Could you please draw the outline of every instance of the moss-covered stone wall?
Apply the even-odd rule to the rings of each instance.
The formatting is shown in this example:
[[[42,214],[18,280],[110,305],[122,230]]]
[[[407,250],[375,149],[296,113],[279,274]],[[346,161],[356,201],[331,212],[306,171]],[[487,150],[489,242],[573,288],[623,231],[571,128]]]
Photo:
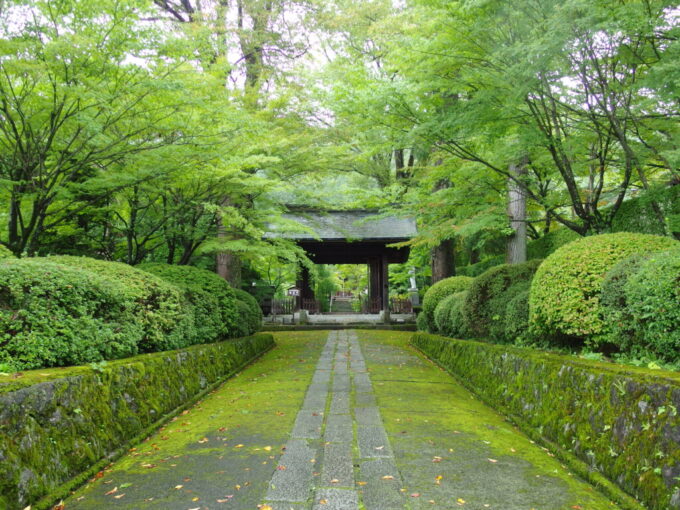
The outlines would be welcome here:
[[[680,509],[680,374],[639,369],[589,361],[571,357],[497,345],[451,339],[417,332],[410,341],[413,345],[459,379],[488,403],[512,418],[530,435],[547,440],[565,458],[574,455],[586,469],[580,473],[599,485],[603,476],[653,510]]]
[[[271,334],[259,334],[254,336],[218,343],[194,346],[185,349],[144,355],[99,365],[27,372],[0,383],[0,509],[20,509],[37,502],[40,507],[89,476],[135,441],[147,434],[165,418],[238,370],[275,345]]]

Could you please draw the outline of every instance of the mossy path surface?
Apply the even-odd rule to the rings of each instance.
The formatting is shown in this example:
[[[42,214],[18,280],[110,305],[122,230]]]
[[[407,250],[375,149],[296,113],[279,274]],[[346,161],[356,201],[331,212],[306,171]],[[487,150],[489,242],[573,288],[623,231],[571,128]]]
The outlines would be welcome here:
[[[407,344],[410,333],[383,331],[314,331],[276,334],[277,348],[157,433],[65,502],[68,509],[126,508],[202,509],[347,509],[388,510],[394,508],[451,508],[516,510],[603,510],[617,507],[569,472],[553,458]]]

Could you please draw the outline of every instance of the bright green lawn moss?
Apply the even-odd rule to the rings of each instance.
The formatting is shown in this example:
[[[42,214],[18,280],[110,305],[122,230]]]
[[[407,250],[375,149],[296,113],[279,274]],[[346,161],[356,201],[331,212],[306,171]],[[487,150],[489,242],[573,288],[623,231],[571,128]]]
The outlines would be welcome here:
[[[170,413],[231,375],[275,344],[271,335],[262,334],[226,342],[195,346],[186,349],[140,356],[93,367],[79,367],[28,372],[18,377],[12,375],[2,377],[10,380],[0,386],[0,468],[0,508],[17,509],[63,491],[63,487],[77,483],[103,459],[119,452],[122,447],[156,426]]]
[[[456,376],[484,400],[513,418],[532,436],[545,438],[564,453],[572,453],[588,466],[580,472],[607,491],[602,475],[654,510],[662,510],[680,507],[680,483],[678,479],[680,460],[680,416],[680,374],[623,367],[526,350],[473,342],[460,341],[420,333],[413,335],[411,343],[444,368]]]

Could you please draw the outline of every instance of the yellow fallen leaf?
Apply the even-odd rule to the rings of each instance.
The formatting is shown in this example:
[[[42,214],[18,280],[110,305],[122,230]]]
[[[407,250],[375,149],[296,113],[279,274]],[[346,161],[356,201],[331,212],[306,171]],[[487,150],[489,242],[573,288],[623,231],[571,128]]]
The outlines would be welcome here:
[[[267,504],[263,505],[259,505],[258,508],[260,510],[273,510],[273,509],[270,505],[266,505]]]
[[[116,499],[120,499],[125,496],[125,493],[121,493],[123,494],[115,495],[114,498]]]
[[[115,488],[105,493],[105,495],[111,495],[117,492],[118,491],[118,487],[113,487]]]
[[[364,481],[359,481],[358,480],[357,485],[362,486],[364,486],[368,483]]]
[[[236,448],[241,448],[245,446],[243,444],[239,444],[234,447]]]
[[[176,485],[174,488],[178,490],[183,488],[183,485]]]
[[[319,504],[323,505],[327,505],[328,503],[329,502],[325,499],[321,499],[320,501],[319,499]]]
[[[384,480],[394,480],[394,476],[390,475],[386,475],[381,478]]]
[[[457,501],[456,501],[459,506],[461,506],[465,504],[465,500],[461,498],[458,498]]]
[[[241,486],[237,484],[238,485],[235,485],[236,490],[240,490]]]
[[[488,461],[492,463],[497,463],[498,461],[496,459],[488,458]]]
[[[272,450],[272,447],[270,446],[266,446],[262,449],[266,451],[267,451],[267,452]]]
[[[199,500],[201,498],[197,497],[192,498],[192,502],[193,500],[194,502]]]
[[[339,480],[337,479],[333,479],[329,482],[332,484],[340,483],[339,482]]]
[[[441,481],[443,478],[443,476],[441,475],[439,475],[435,477],[435,483],[438,485],[440,485]]]

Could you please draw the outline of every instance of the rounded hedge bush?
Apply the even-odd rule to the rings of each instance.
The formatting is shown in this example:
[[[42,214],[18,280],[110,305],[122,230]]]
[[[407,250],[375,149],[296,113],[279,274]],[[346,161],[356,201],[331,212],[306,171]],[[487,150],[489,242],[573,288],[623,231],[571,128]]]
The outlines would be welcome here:
[[[454,276],[439,281],[430,287],[426,292],[423,299],[423,313],[426,319],[429,331],[433,332],[437,331],[435,322],[434,313],[437,306],[441,300],[450,295],[465,290],[471,285],[473,278],[466,276]]]
[[[233,289],[233,291],[237,300],[247,306],[244,307],[239,304],[239,314],[241,317],[241,323],[245,323],[245,328],[242,324],[239,332],[239,336],[246,336],[254,333],[261,329],[263,316],[262,311],[256,299],[249,292],[239,289]]]
[[[0,245],[0,260],[7,259],[11,259],[15,258],[13,254],[9,249],[2,245]]]
[[[590,344],[597,344],[602,341],[606,328],[600,305],[601,291],[606,272],[622,260],[636,254],[663,251],[679,244],[671,238],[644,234],[626,233],[615,233],[582,238],[562,246],[546,259],[538,270],[532,282],[530,294],[530,324],[537,334],[557,338],[587,339]]]
[[[435,310],[435,319],[440,333],[446,336],[460,338],[467,338],[470,332],[467,330],[463,314],[463,308],[467,295],[467,291],[462,291],[448,296],[442,300]]]
[[[514,296],[510,298],[505,309],[504,324],[504,337],[507,342],[522,344],[526,344],[530,342],[529,323],[529,304],[530,282],[526,282],[515,286],[514,291]]]
[[[216,340],[240,336],[236,326],[240,319],[236,304],[236,295],[228,282],[215,273],[191,266],[156,263],[150,263],[137,266],[141,269],[156,275],[184,290],[189,300],[194,306],[198,341],[207,343]]]
[[[425,314],[421,312],[417,315],[416,320],[416,326],[418,331],[429,332],[428,327],[427,320]]]
[[[144,332],[137,317],[133,314],[121,283],[86,271],[42,259],[24,259],[4,260],[0,267],[0,362],[16,370],[79,364],[135,355]]]
[[[639,271],[643,261],[653,255],[648,253],[634,255],[621,261],[606,273],[602,286],[600,304],[605,324],[602,342],[613,346],[613,350],[632,353],[636,350],[635,334],[632,328],[632,320],[629,313],[625,287],[630,277]]]
[[[492,339],[498,342],[505,342],[509,341],[505,336],[505,315],[508,302],[529,283],[543,260],[537,259],[519,264],[504,264],[490,269],[475,279],[469,289],[463,311],[469,332],[475,337]]]
[[[141,352],[151,352],[181,348],[197,342],[193,307],[179,288],[156,276],[123,263],[105,261],[85,257],[65,256],[53,256],[41,260],[49,261],[82,269],[121,284],[121,291],[130,304],[130,308],[143,328],[144,334],[139,346]]]
[[[630,276],[624,287],[627,310],[630,315],[636,339],[642,351],[647,351],[666,361],[675,363],[680,361],[680,249],[674,249],[666,252],[655,254],[641,263],[640,270]]]

